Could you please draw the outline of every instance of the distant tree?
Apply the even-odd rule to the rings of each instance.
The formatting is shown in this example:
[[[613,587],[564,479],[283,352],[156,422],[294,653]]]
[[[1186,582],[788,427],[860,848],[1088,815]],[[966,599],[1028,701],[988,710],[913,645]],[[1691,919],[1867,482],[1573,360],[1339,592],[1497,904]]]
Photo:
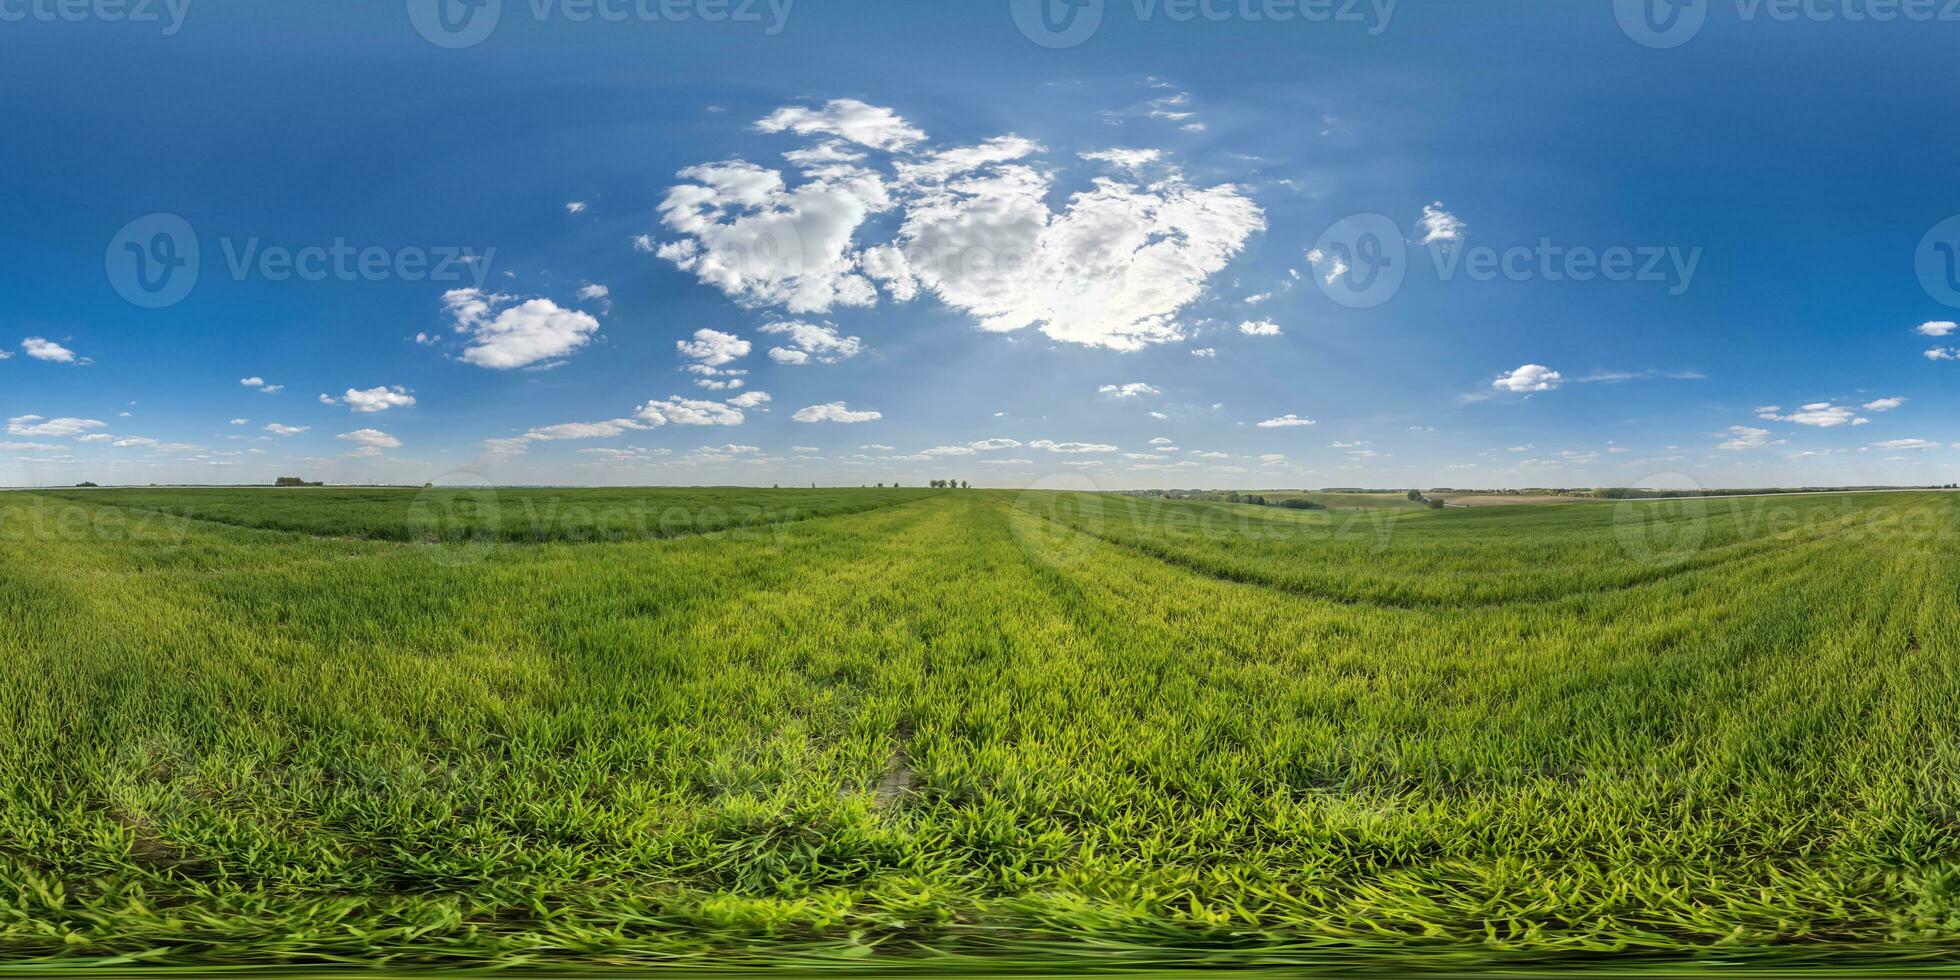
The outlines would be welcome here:
[[[1420,490],[1416,489],[1409,489],[1406,495],[1408,500],[1415,502],[1422,502],[1424,498]]]
[[[966,481],[961,481],[961,489],[969,489],[971,484]]]

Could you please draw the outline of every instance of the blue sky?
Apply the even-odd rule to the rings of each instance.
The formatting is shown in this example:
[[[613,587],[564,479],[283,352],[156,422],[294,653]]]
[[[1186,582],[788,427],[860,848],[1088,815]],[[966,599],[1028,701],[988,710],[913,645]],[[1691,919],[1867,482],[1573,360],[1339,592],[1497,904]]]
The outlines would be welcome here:
[[[473,21],[420,0],[305,6],[229,2],[0,0],[0,81],[9,93],[0,150],[0,256],[7,286],[0,326],[0,484],[265,482],[280,474],[343,482],[851,484],[957,477],[981,485],[1148,487],[1743,485],[1960,481],[1953,385],[1960,301],[1943,266],[1960,239],[1951,56],[1960,28],[1939,5],[1702,0],[1664,32],[1641,26],[1637,2],[1485,4],[1110,1],[1042,13],[1008,0],[944,3],[488,0]]]

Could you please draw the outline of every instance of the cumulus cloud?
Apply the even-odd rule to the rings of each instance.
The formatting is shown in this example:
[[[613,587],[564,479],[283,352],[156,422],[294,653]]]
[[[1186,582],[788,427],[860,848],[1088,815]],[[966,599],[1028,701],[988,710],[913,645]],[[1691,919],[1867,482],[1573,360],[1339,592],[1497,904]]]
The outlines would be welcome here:
[[[1493,387],[1500,390],[1520,393],[1550,391],[1556,388],[1564,381],[1561,374],[1542,365],[1534,364],[1525,364],[1506,375],[1499,377],[1493,381]]]
[[[1782,444],[1788,440],[1769,440],[1770,430],[1739,425],[1729,426],[1730,439],[1719,444],[1718,449],[1735,451],[1759,449]]]
[[[588,209],[587,203],[582,201],[574,201],[565,203],[564,208],[568,214],[577,214],[582,213]]]
[[[532,443],[548,441],[593,439],[617,437],[628,432],[645,430],[652,425],[633,419],[615,419],[597,422],[574,422],[535,427],[516,437],[489,440],[485,441],[486,457],[495,460],[508,460],[522,455]]]
[[[686,399],[671,395],[666,401],[651,401],[637,409],[636,418],[650,425],[657,426],[671,423],[679,425],[710,426],[718,425],[727,426],[744,424],[745,415],[741,408],[728,403],[705,400]]]
[[[768,393],[759,391],[749,391],[728,400],[728,404],[742,409],[753,409],[772,400]]]
[[[726,365],[748,355],[752,348],[751,343],[732,334],[705,328],[695,331],[693,341],[676,341],[676,348],[682,356],[694,362],[686,368],[693,373],[706,375],[743,374],[742,370],[726,369]],[[740,387],[739,381],[733,384],[698,381],[703,387]]]
[[[1422,217],[1418,221],[1418,231],[1420,236],[1416,241],[1417,245],[1454,244],[1462,240],[1466,227],[1458,217],[1444,209],[1441,201],[1424,206]]]
[[[400,386],[378,386],[370,389],[347,389],[341,400],[355,412],[371,414],[388,410],[392,408],[416,405],[416,399],[408,390]],[[323,396],[323,400],[332,403],[332,399]]]
[[[692,167],[678,173],[685,182],[670,189],[659,208],[662,224],[682,238],[654,246],[655,254],[746,306],[781,306],[793,313],[825,312],[836,306],[868,306],[876,302],[876,291],[859,269],[853,238],[868,216],[890,210],[893,205],[882,176],[865,168],[832,163],[806,172],[808,180],[791,188],[780,173],[740,160]]]
[[[1007,332],[1034,326],[1053,339],[1126,351],[1184,338],[1176,316],[1203,293],[1207,280],[1235,257],[1251,234],[1265,228],[1264,213],[1232,184],[1201,188],[1176,179],[1141,187],[1105,178],[1071,197],[1058,213],[1047,204],[1052,190],[1049,174],[1021,164],[1008,164],[979,175],[921,189],[908,207],[898,242],[906,257],[898,288],[929,291],[948,306],[974,316],[983,330]]]
[[[873,279],[897,302],[927,293],[976,319],[982,329],[1004,332],[1034,327],[1056,340],[1128,350],[1183,337],[1177,317],[1265,223],[1263,212],[1235,186],[1196,187],[1175,174],[1145,187],[1105,176],[1053,208],[1053,173],[1026,160],[1045,148],[1011,134],[968,146],[928,151],[917,146],[925,137],[890,110],[841,99],[818,109],[786,107],[759,123],[762,130],[832,137],[832,141],[787,155],[805,179],[794,185],[779,171],[738,159],[688,168],[661,204],[662,223],[680,239],[647,247],[745,306],[779,306],[798,314],[877,303]],[[869,216],[896,209],[903,213],[895,240],[858,243],[857,236]],[[835,139],[909,154],[882,173]],[[786,345],[779,361],[803,364],[817,352]],[[1156,151],[1127,151],[1130,163]]]
[[[1848,407],[1834,405],[1829,402],[1817,402],[1803,405],[1800,410],[1786,415],[1777,414],[1773,406],[1758,412],[1758,417],[1766,420],[1784,422],[1814,427],[1829,428],[1845,425],[1862,425],[1868,423],[1868,419],[1858,416],[1854,410]]]
[[[94,429],[106,427],[107,423],[98,420],[68,417],[48,419],[38,415],[25,415],[9,418],[7,430],[9,434],[19,436],[63,437],[76,436]]]
[[[1161,151],[1153,148],[1112,148],[1104,150],[1080,153],[1081,160],[1104,163],[1114,168],[1134,173],[1139,172],[1147,166],[1159,161],[1162,155]]]
[[[274,422],[262,427],[266,431],[285,438],[309,431],[311,427],[303,426],[290,426]]]
[[[882,419],[881,413],[874,411],[849,409],[845,402],[838,401],[824,404],[809,406],[798,410],[791,416],[795,421],[805,423],[831,422],[844,423],[858,423]]]
[[[871,148],[890,151],[903,149],[924,140],[925,134],[888,108],[875,106],[853,99],[832,99],[817,109],[799,106],[782,107],[755,124],[757,130],[766,133],[791,132],[802,135],[828,135]]]
[[[771,359],[783,364],[833,363],[854,357],[862,351],[862,342],[857,336],[844,336],[831,324],[791,320],[767,323],[760,328],[763,333],[787,336],[787,346],[774,347],[768,352]]]
[[[1927,359],[1936,360],[1960,360],[1960,348],[1942,348],[1936,347],[1925,350],[1924,355]]]
[[[1876,413],[1888,411],[1901,407],[1907,399],[1895,396],[1876,399],[1861,405],[1864,410]]]
[[[1132,398],[1142,396],[1153,396],[1161,394],[1160,390],[1154,386],[1147,383],[1136,382],[1121,384],[1108,384],[1099,386],[1098,393],[1121,399]]]
[[[385,432],[370,428],[363,428],[352,432],[339,434],[336,438],[343,441],[354,443],[363,448],[375,450],[398,448],[403,444],[399,439]]]
[[[21,341],[22,350],[28,357],[47,362],[73,364],[86,364],[89,360],[78,357],[73,351],[59,344],[40,337],[28,337]]]
[[[1241,323],[1238,328],[1241,333],[1250,336],[1280,336],[1282,331],[1278,325],[1270,321],[1247,321]]]
[[[1072,454],[1107,453],[1119,451],[1117,446],[1105,444],[1080,442],[1057,442],[1043,439],[1028,443],[1029,448],[1046,450],[1053,453]]]
[[[599,321],[588,313],[563,308],[546,298],[522,299],[469,287],[446,291],[442,300],[453,321],[454,330],[466,338],[461,360],[478,366],[498,370],[548,366],[586,346],[599,329]]]
[[[1215,348],[1208,348],[1197,348],[1190,351],[1191,356],[1202,358],[1215,358],[1217,355]]]
[[[1960,324],[1953,321],[1927,321],[1915,328],[1916,333],[1923,336],[1938,337],[1944,337],[1960,329]]]
[[[1276,428],[1310,426],[1317,424],[1315,420],[1301,417],[1295,414],[1289,414],[1282,416],[1261,421],[1256,425],[1261,428]]]

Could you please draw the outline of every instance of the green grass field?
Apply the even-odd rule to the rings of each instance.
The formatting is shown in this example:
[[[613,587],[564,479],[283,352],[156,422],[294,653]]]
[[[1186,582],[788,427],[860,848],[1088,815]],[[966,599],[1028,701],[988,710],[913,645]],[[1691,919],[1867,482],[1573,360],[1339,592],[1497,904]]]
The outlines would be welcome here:
[[[1787,965],[1960,953],[1960,497],[1914,493],[1338,513],[1082,495],[928,490],[143,491],[0,493],[0,960],[51,964],[764,965],[951,963],[961,965],[1329,964],[1465,968],[1616,957]]]

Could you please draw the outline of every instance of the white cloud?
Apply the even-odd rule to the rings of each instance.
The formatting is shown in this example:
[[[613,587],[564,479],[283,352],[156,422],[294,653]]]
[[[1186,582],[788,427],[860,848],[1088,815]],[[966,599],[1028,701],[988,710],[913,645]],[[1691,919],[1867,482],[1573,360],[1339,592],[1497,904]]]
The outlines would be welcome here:
[[[636,417],[650,425],[663,425],[669,423],[700,426],[723,425],[741,425],[746,420],[742,409],[726,403],[703,400],[685,399],[672,395],[666,401],[650,401],[637,410]]]
[[[236,426],[241,426],[249,424],[251,420],[247,418],[234,418],[229,420],[229,424]]]
[[[70,364],[87,363],[87,359],[78,359],[74,352],[57,343],[38,337],[28,337],[21,341],[22,350],[30,357],[41,361]]]
[[[795,412],[792,417],[796,422],[811,423],[823,422],[858,423],[880,419],[883,415],[876,411],[849,410],[845,402],[838,401],[819,405],[808,406]]]
[[[949,307],[975,316],[982,329],[1005,332],[1033,326],[1056,340],[1128,350],[1183,337],[1176,317],[1264,223],[1264,213],[1232,185],[1196,188],[1175,175],[1143,187],[1103,177],[1053,211],[1051,172],[1021,161],[1044,148],[1021,137],[1001,136],[976,145],[930,152],[894,162],[891,182],[834,142],[788,155],[807,180],[792,187],[779,171],[736,160],[688,168],[660,206],[663,224],[683,238],[657,246],[658,254],[747,306],[772,305],[798,314],[877,303],[874,278],[900,303],[929,291]],[[758,124],[763,131],[835,136],[882,150],[910,147],[924,136],[889,110],[841,99],[819,110],[788,106]],[[869,215],[903,208],[897,241],[858,246],[855,237]]]
[[[1919,325],[1915,330],[1918,335],[1934,337],[1944,337],[1960,329],[1960,324],[1953,321],[1929,321]]]
[[[1866,424],[1869,420],[1858,416],[1852,408],[1836,406],[1828,402],[1817,402],[1803,405],[1800,410],[1786,415],[1779,415],[1772,411],[1758,411],[1758,417],[1766,420],[1784,422],[1814,427],[1829,428],[1847,424],[1852,425]]]
[[[1768,440],[1769,430],[1739,425],[1729,426],[1730,439],[1719,444],[1718,449],[1737,451],[1759,449],[1782,444],[1788,440]]]
[[[685,237],[659,245],[655,253],[746,306],[779,305],[794,313],[823,312],[835,306],[871,306],[877,293],[859,269],[852,238],[868,216],[890,210],[893,204],[881,176],[865,168],[831,164],[805,173],[811,179],[791,189],[779,171],[765,169],[741,160],[691,167],[678,174],[686,183],[670,188],[659,208],[663,225]]]
[[[964,456],[984,452],[997,451],[1021,447],[1022,443],[1010,438],[990,438],[957,445],[942,446],[931,448],[921,451],[921,455],[932,456]],[[863,447],[868,448],[882,448],[889,449],[889,447]]]
[[[925,134],[888,108],[875,106],[853,99],[832,99],[820,109],[797,106],[783,106],[754,125],[757,130],[766,133],[791,132],[802,135],[829,135],[871,148],[889,151],[902,149],[924,140]]]
[[[578,214],[587,210],[588,206],[586,202],[578,201],[574,201],[565,203],[564,208],[568,214]]]
[[[1054,453],[1071,454],[1104,453],[1117,452],[1119,447],[1106,444],[1078,442],[1056,442],[1044,439],[1027,443],[1030,448],[1047,450]]]
[[[1443,209],[1443,204],[1439,201],[1425,206],[1417,225],[1421,235],[1415,244],[1426,245],[1443,243],[1453,244],[1461,241],[1466,228],[1462,221],[1453,214]]]
[[[1049,207],[1050,177],[1032,167],[1013,163],[965,180],[922,189],[908,207],[899,238],[907,260],[895,282],[931,292],[948,306],[975,316],[983,330],[1006,332],[1034,326],[1054,340],[1126,350],[1183,339],[1176,315],[1202,294],[1206,281],[1240,251],[1249,235],[1266,227],[1262,211],[1231,184],[1199,189],[1175,178],[1143,188],[1105,178],[1072,197],[1058,214]]]
[[[1876,399],[1862,404],[1864,410],[1876,413],[1888,411],[1901,407],[1907,399],[1895,396]]]
[[[609,288],[603,284],[589,283],[580,288],[576,297],[581,300],[604,300],[609,298]]]
[[[730,333],[704,328],[696,330],[692,341],[677,341],[676,346],[681,355],[696,362],[689,368],[697,373],[717,374],[722,372],[697,368],[716,369],[748,355],[753,347],[750,342]]]
[[[309,431],[310,427],[302,426],[295,427],[273,422],[263,427],[265,431],[284,437],[288,437]]]
[[[834,325],[791,320],[767,323],[760,328],[763,333],[789,336],[789,346],[772,348],[768,354],[775,362],[787,364],[806,364],[813,360],[820,363],[835,363],[855,356],[862,351],[862,342],[857,336],[842,336]]]
[[[1317,270],[1324,272],[1324,282],[1331,285],[1349,270],[1347,263],[1339,256],[1329,256],[1319,248],[1306,252],[1306,258]]]
[[[1560,373],[1538,364],[1525,364],[1508,374],[1498,377],[1493,383],[1493,387],[1500,390],[1523,393],[1548,391],[1557,388],[1563,379]]]
[[[107,423],[98,420],[68,417],[49,419],[36,415],[26,415],[9,418],[8,433],[17,436],[67,437],[79,435],[93,429],[106,427]]]
[[[1278,325],[1270,321],[1247,321],[1239,324],[1238,329],[1242,334],[1253,336],[1280,336],[1282,331]]]
[[[1203,358],[1215,358],[1217,354],[1215,348],[1208,348],[1197,348],[1190,351],[1191,356]]]
[[[399,448],[402,444],[399,439],[385,432],[370,428],[363,428],[352,432],[336,435],[337,439],[354,443],[364,448],[376,450],[392,448]]]
[[[633,419],[615,419],[599,422],[583,422],[563,423],[532,428],[520,436],[485,441],[486,457],[495,460],[508,460],[523,455],[530,443],[548,441],[575,440],[617,437],[628,432],[644,430],[652,426]]]
[[[1936,347],[1924,351],[1924,357],[1933,360],[1960,360],[1960,348],[1941,348]]]
[[[1311,426],[1316,424],[1315,420],[1301,417],[1295,414],[1288,414],[1283,416],[1262,421],[1256,424],[1261,428],[1279,428],[1288,427]]]
[[[285,389],[283,385],[266,385],[259,390],[266,394],[276,394],[281,392]]]
[[[445,292],[443,303],[454,320],[454,330],[468,338],[461,359],[474,365],[497,370],[547,365],[586,346],[599,328],[599,321],[588,313],[562,308],[549,299],[535,298],[521,301],[511,296],[487,293],[472,286]]]
[[[1046,151],[1045,147],[1035,141],[1009,135],[990,139],[978,145],[951,148],[935,152],[915,163],[897,162],[895,168],[900,180],[907,185],[937,183],[996,164],[1011,162]]]
[[[1139,172],[1148,165],[1158,162],[1162,155],[1161,151],[1153,148],[1112,148],[1103,150],[1080,153],[1081,160],[1105,163],[1115,168],[1133,173]]]
[[[1164,437],[1156,437],[1149,440],[1149,444],[1155,446],[1169,446],[1173,444],[1174,440]]]
[[[262,387],[266,384],[262,378],[255,376],[239,379],[239,385],[247,387]]]
[[[1944,448],[1943,443],[1916,438],[1907,438],[1882,441],[1872,444],[1872,448],[1892,451],[1915,450],[1922,450]]]
[[[401,386],[379,386],[369,389],[348,389],[341,400],[356,413],[377,413],[396,407],[412,406],[416,404],[416,398]],[[323,396],[323,400],[332,401]]]
[[[729,404],[738,408],[747,409],[755,408],[772,400],[768,393],[759,391],[749,391],[728,400]]]
[[[1160,390],[1152,385],[1140,382],[1134,382],[1117,385],[1113,383],[1099,386],[1098,393],[1108,395],[1114,398],[1123,399],[1145,396],[1153,396],[1161,394]]]

